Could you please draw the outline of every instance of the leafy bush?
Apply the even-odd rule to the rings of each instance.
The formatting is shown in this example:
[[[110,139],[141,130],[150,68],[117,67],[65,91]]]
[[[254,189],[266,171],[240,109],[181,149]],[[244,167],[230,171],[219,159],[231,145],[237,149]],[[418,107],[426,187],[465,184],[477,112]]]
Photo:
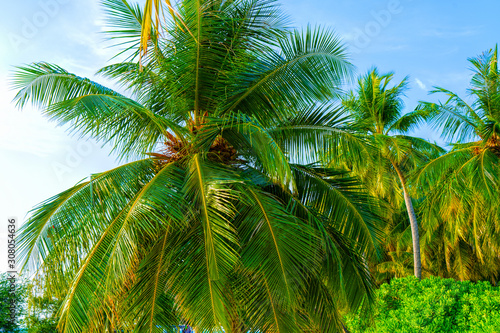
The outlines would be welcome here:
[[[351,332],[382,333],[386,332],[395,333],[430,332],[438,333],[443,332],[477,333],[482,332],[500,332],[500,288],[491,286],[488,282],[473,283],[469,281],[459,282],[452,279],[445,279],[434,277],[419,281],[414,276],[398,279],[393,279],[390,284],[383,284],[376,293],[377,301],[374,308],[374,322],[359,315],[349,315],[346,319],[346,324]]]
[[[5,273],[0,275],[0,331],[13,332],[19,328],[19,320],[23,312],[23,299],[26,293],[26,288],[23,283],[18,281],[11,288],[11,281],[8,279],[9,275]],[[11,318],[11,305],[12,307],[12,311],[15,311],[15,316],[16,320],[12,323]]]
[[[56,313],[61,304],[61,302],[50,297],[42,296],[35,296],[31,294],[28,301],[27,312],[24,323],[27,328],[27,333],[56,333],[57,320]]]
[[[35,284],[25,279],[17,277],[15,285],[15,290],[12,289],[8,273],[0,274],[0,332],[16,332],[39,333],[53,333],[57,332],[56,327],[57,323],[56,316],[57,310],[60,306],[61,302],[50,297],[36,296],[40,293]],[[14,304],[13,309],[15,309],[15,319],[14,323],[10,321],[12,303]]]

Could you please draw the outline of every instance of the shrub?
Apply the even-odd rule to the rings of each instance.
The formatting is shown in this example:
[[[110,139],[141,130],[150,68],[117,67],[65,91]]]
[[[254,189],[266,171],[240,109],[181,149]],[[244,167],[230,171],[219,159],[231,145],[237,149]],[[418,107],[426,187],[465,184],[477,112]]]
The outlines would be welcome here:
[[[23,300],[26,294],[26,288],[23,282],[16,280],[15,284],[11,285],[11,281],[8,279],[9,275],[5,273],[0,274],[0,331],[13,332],[19,328],[20,320],[23,313]],[[11,315],[13,315],[16,321],[11,321]]]
[[[57,333],[56,326],[57,325],[56,314],[61,302],[50,297],[37,296],[40,292],[34,283],[22,278],[17,278],[13,286],[8,278],[9,274],[0,274],[0,332],[53,333]],[[11,310],[15,311],[15,321],[11,322]]]
[[[414,276],[398,279],[393,279],[390,284],[383,284],[376,293],[377,301],[374,308],[374,320],[369,320],[359,315],[349,315],[346,319],[346,324],[351,332],[382,333],[386,332],[395,333],[430,332],[438,333],[443,332],[477,333],[482,332],[500,332],[500,288],[491,286],[488,282],[459,282],[452,279],[445,279],[434,277],[419,281]]]
[[[50,297],[30,295],[27,308],[27,312],[24,323],[27,328],[27,333],[56,333],[57,320],[56,313],[61,304],[61,302]]]

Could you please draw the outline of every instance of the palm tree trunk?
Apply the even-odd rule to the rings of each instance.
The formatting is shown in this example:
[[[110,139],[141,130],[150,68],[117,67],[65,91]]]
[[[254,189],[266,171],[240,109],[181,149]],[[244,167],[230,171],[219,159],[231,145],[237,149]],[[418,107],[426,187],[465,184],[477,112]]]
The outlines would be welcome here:
[[[414,210],[411,198],[408,192],[406,183],[405,178],[402,172],[399,167],[396,163],[392,163],[397,173],[402,185],[405,203],[409,218],[411,227],[413,246],[414,268],[414,274],[420,281],[421,277],[421,262],[420,251],[419,232],[417,219]]]

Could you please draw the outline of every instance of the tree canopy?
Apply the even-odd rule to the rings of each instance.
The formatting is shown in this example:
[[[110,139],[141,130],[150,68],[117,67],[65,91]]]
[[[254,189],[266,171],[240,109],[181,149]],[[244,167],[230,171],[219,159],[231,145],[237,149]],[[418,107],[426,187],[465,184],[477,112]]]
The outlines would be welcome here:
[[[497,48],[470,60],[474,71],[469,92],[472,103],[441,87],[431,91],[448,97],[444,103],[421,102],[415,110],[405,110],[404,98],[409,78],[393,85],[393,73],[380,73],[376,67],[360,77],[352,91],[344,93],[345,84],[353,78],[354,66],[349,60],[348,49],[331,29],[319,26],[293,30],[276,0],[147,0],[143,6],[124,0],[102,0],[108,38],[116,48],[115,62],[95,72],[115,84],[111,88],[50,63],[40,62],[18,67],[13,76],[17,107],[35,104],[47,118],[68,127],[74,134],[110,145],[122,164],[112,170],[96,173],[34,207],[18,238],[24,269],[35,273],[41,285],[31,300],[46,301],[56,308],[59,332],[175,332],[180,324],[195,328],[195,332],[345,332],[345,313],[373,313],[375,287],[382,282],[412,274],[419,278],[433,275],[497,283],[500,275],[499,198],[500,118],[500,77]],[[410,133],[427,121],[451,143],[447,150]]]

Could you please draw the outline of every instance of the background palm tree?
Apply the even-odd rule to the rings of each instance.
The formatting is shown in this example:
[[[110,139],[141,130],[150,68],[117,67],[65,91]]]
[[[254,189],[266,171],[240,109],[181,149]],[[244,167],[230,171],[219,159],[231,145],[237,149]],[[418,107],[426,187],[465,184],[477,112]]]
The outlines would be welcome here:
[[[423,257],[423,265],[432,275],[455,278],[462,281],[469,280],[473,281],[488,280],[495,285],[499,282],[500,275],[500,245],[498,237],[499,231],[497,224],[500,216],[498,205],[493,204],[487,197],[472,188],[470,180],[464,177],[455,177],[451,169],[446,169],[441,180],[429,189],[423,192],[425,196],[420,207],[424,232],[422,239]],[[455,178],[450,180],[445,178]]]
[[[122,84],[127,96],[52,64],[37,63],[19,68],[14,77],[19,107],[29,102],[39,105],[50,119],[69,126],[76,132],[110,144],[121,159],[135,158],[120,167],[99,173],[38,205],[24,226],[19,240],[25,261],[44,274],[47,293],[62,299],[59,326],[61,332],[109,332],[120,330],[151,332],[170,329],[183,321],[201,332],[333,332],[342,328],[340,311],[370,305],[373,283],[360,254],[373,252],[379,239],[373,203],[358,181],[342,172],[312,164],[291,163],[290,157],[304,146],[310,149],[301,153],[303,160],[315,160],[329,132],[315,132],[317,119],[330,119],[331,129],[340,119],[337,111],[319,103],[333,99],[353,67],[345,58],[343,46],[330,30],[317,28],[300,32],[287,29],[285,17],[272,0],[183,0],[173,11],[164,26],[157,25],[149,30],[148,53],[143,52],[145,14],[140,7],[121,0],[103,1],[112,37],[123,45],[129,61],[104,67],[99,73]],[[338,137],[351,135],[338,128]]]
[[[401,200],[401,192],[403,197],[410,223],[412,238],[415,276],[421,279],[421,268],[419,234],[417,219],[410,194],[408,174],[422,163],[441,150],[436,146],[420,138],[404,135],[424,120],[424,113],[419,110],[402,115],[404,105],[402,97],[407,86],[407,77],[394,87],[389,87],[393,74],[380,74],[375,67],[359,79],[356,91],[351,91],[342,101],[343,108],[348,111],[352,119],[351,127],[358,136],[360,140],[364,140],[368,146],[360,160],[358,151],[345,146],[338,149],[343,152],[340,159],[333,157],[333,164],[343,164],[362,177],[372,194],[385,199],[389,206],[396,210]]]
[[[470,84],[469,95],[471,104],[457,94],[443,88],[437,88],[431,92],[447,95],[446,103],[421,102],[419,108],[436,128],[441,131],[443,137],[453,143],[451,150],[422,167],[416,178],[424,192],[425,198],[423,207],[424,219],[430,234],[441,235],[438,241],[430,235],[426,241],[430,248],[435,248],[437,243],[442,243],[445,256],[433,264],[442,262],[440,271],[463,280],[468,279],[475,280],[488,279],[496,284],[500,275],[499,264],[498,222],[500,215],[497,205],[490,205],[498,200],[500,185],[500,75],[498,67],[498,49],[496,47],[475,58],[469,59],[474,73]]]
[[[499,177],[496,167],[500,156],[500,73],[498,67],[498,47],[476,58],[469,59],[474,72],[469,93],[473,101],[470,105],[456,94],[443,88],[437,88],[430,93],[442,93],[448,95],[446,103],[437,103],[421,102],[419,109],[427,113],[426,116],[434,127],[441,131],[443,138],[453,142],[453,149],[439,158],[434,160],[419,172],[419,177],[424,176],[432,178],[431,172],[441,173],[441,166],[454,168],[454,174],[468,174],[478,190],[487,194],[495,194],[498,189]]]

